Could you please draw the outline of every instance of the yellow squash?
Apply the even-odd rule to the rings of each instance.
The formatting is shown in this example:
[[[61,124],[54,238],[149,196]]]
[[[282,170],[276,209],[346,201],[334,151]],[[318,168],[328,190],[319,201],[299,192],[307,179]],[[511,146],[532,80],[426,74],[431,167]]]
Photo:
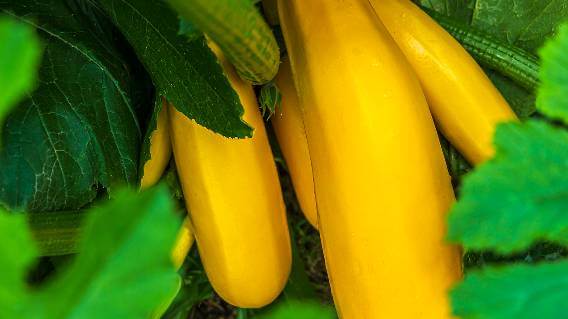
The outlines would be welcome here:
[[[491,157],[494,152],[492,140],[496,125],[503,121],[515,120],[516,116],[502,96],[475,61],[457,41],[432,19],[409,0],[371,0],[374,9],[408,59],[418,76],[434,117],[443,133],[470,162],[477,164]]]
[[[160,179],[169,162],[171,155],[171,144],[169,135],[169,131],[167,107],[167,101],[162,97],[162,107],[157,120],[157,126],[150,138],[150,159],[144,164],[143,173],[141,180],[141,188],[144,189],[156,184]]]
[[[190,213],[196,241],[205,270],[213,287],[222,298],[233,305],[245,308],[262,307],[275,299],[285,285],[291,267],[291,250],[284,205],[276,169],[260,112],[252,86],[240,79],[221,54],[216,50],[231,84],[238,94],[245,109],[244,119],[255,128],[254,137],[247,139],[227,139],[200,126],[171,106],[169,110],[174,156],[187,206]]]
[[[150,158],[145,164],[143,168],[143,174],[141,180],[141,189],[145,189],[154,185],[158,182],[167,166],[171,156],[171,145],[169,131],[168,104],[165,98],[162,98],[162,108],[158,116],[156,130],[152,133],[150,143]],[[191,231],[189,219],[185,217],[185,220],[180,231],[172,252],[172,259],[176,268],[180,267],[185,259],[193,243],[194,239]]]
[[[445,243],[445,215],[455,198],[433,122],[418,81],[396,44],[376,16],[367,0],[278,0],[278,7],[280,20],[303,113],[312,163],[319,218],[318,224],[330,281],[336,306],[342,319],[440,319],[451,318],[447,291],[461,276],[460,250]]]
[[[303,122],[302,111],[299,104],[296,91],[294,85],[289,61],[285,60],[281,65],[277,76],[275,80],[277,85],[280,90],[282,97],[281,107],[277,108],[276,112],[272,118],[272,124],[278,141],[290,173],[293,185],[301,208],[307,219],[313,226],[317,228],[317,211],[314,190],[312,170],[308,146]]]

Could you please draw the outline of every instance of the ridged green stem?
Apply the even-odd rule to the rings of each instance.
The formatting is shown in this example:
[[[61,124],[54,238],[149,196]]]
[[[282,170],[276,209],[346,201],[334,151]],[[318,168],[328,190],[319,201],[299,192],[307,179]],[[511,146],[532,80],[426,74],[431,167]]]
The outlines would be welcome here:
[[[538,58],[532,54],[518,47],[498,40],[494,37],[484,32],[456,21],[453,19],[426,8],[421,8],[426,12],[454,37],[480,64],[501,73],[528,90],[533,91],[539,86],[539,72],[540,66]]]
[[[195,25],[218,45],[229,60],[235,67],[239,75],[244,79],[256,84],[265,84],[274,78],[279,68],[280,56],[279,47],[271,30],[252,2],[248,0],[168,0],[171,5],[186,19]]]
[[[77,246],[80,236],[82,223],[86,215],[86,211],[63,211],[59,212],[33,213],[27,214],[27,216],[32,233],[41,256],[55,256],[71,254],[77,252]]]

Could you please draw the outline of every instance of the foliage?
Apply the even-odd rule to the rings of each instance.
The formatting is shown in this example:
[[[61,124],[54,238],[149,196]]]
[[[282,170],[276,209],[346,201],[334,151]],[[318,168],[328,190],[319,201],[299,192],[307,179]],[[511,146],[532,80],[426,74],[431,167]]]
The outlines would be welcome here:
[[[11,109],[22,98],[32,89],[35,84],[36,78],[36,72],[40,61],[41,53],[41,47],[40,42],[33,28],[28,25],[20,23],[13,19],[0,16],[0,42],[2,45],[0,48],[0,86],[2,89],[0,92],[0,127],[3,123],[5,117]]]
[[[503,253],[511,253],[527,248],[536,241],[547,240],[568,246],[568,180],[563,173],[568,166],[568,133],[565,126],[553,124],[544,120],[530,120],[521,124],[514,123],[502,124],[495,135],[496,155],[465,178],[460,199],[453,208],[449,220],[449,236],[451,240],[462,243],[468,249],[490,249]],[[452,291],[452,301],[454,313],[464,319],[475,318],[560,318],[567,310],[564,300],[568,297],[568,264],[565,260],[548,264],[543,262],[533,266],[515,265],[498,268],[491,268],[468,274],[463,282]],[[541,72],[542,87],[539,91],[538,110],[549,117],[566,120],[565,113],[568,103],[564,95],[568,86],[564,74],[567,67],[568,52],[561,49],[568,46],[568,33],[565,26],[556,39],[549,43],[542,51],[543,66]]]
[[[0,215],[0,238],[3,243],[0,247],[0,317],[5,318],[140,318],[147,317],[161,304],[168,301],[178,288],[179,280],[171,260],[171,251],[180,223],[174,212],[170,197],[164,186],[139,194],[132,191],[117,192],[115,199],[97,208],[93,208],[88,216],[78,254],[71,263],[42,286],[31,291],[26,283],[26,273],[34,263],[37,253],[23,214],[9,215],[3,211]]]
[[[136,80],[128,71],[128,64],[115,44],[112,34],[98,25],[105,25],[105,17],[89,6],[73,6],[74,2],[54,1],[47,6],[36,0],[0,0],[0,11],[23,24],[37,29],[45,48],[43,59],[39,72],[39,87],[14,109],[4,125],[0,155],[0,201],[12,209],[24,209],[28,211],[49,211],[75,209],[85,206],[96,197],[101,186],[110,191],[116,187],[136,181],[139,149],[141,136],[137,115],[137,108],[132,102],[135,89],[129,83]]]

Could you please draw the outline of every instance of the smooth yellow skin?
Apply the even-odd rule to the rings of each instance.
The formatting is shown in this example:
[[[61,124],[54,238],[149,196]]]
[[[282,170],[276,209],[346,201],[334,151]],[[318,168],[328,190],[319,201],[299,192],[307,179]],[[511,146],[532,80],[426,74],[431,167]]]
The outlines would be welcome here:
[[[254,137],[247,139],[227,139],[200,126],[172,107],[169,110],[174,156],[187,206],[189,210],[201,259],[212,286],[221,297],[233,305],[244,308],[257,308],[267,305],[277,297],[285,285],[291,266],[291,249],[284,204],[275,165],[256,98],[251,85],[239,79],[235,72],[222,56],[217,52],[230,82],[238,94],[245,109],[244,120],[255,128]]]
[[[418,81],[388,32],[375,15],[367,0],[278,0],[279,15],[303,112],[313,169],[319,218],[318,223],[335,304],[341,319],[443,319],[451,317],[447,291],[461,276],[460,250],[445,243],[445,215],[455,198],[433,122]]]
[[[455,147],[473,164],[477,164],[489,158],[494,154],[493,137],[496,126],[499,122],[517,120],[516,115],[476,62],[457,41],[432,19],[409,0],[371,0],[374,9],[408,59],[418,76],[428,101],[432,113],[442,132]]]
[[[289,60],[284,60],[281,65],[278,74],[275,80],[282,96],[282,101],[281,105],[272,117],[272,125],[287,165],[298,200],[301,208],[308,221],[317,229],[317,210],[315,198],[312,169],[308,145],[305,132],[302,113],[294,85]]]
[[[182,227],[179,232],[172,253],[172,260],[176,269],[179,269],[182,265],[193,244],[194,240],[193,233],[191,229],[191,225],[190,221],[187,216],[184,220]]]
[[[169,135],[169,131],[167,107],[167,101],[162,97],[162,108],[158,116],[157,123],[157,127],[152,134],[150,140],[150,151],[151,157],[144,165],[142,178],[140,183],[141,185],[141,189],[145,189],[157,183],[160,179],[169,162],[171,155],[171,144]]]

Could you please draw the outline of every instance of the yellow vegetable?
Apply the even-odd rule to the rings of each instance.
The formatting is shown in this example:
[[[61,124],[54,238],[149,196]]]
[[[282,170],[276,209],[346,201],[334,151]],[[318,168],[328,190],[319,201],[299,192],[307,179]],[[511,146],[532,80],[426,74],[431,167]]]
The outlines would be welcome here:
[[[169,162],[171,155],[171,146],[169,134],[167,106],[167,101],[162,97],[162,109],[158,115],[157,126],[150,138],[150,159],[144,164],[143,173],[141,180],[141,188],[145,189],[157,183],[160,179]]]
[[[254,137],[247,139],[227,139],[200,126],[171,106],[169,110],[174,156],[187,206],[190,213],[196,241],[205,270],[213,287],[222,298],[233,305],[245,308],[255,308],[267,305],[277,297],[286,283],[291,264],[291,250],[284,205],[276,169],[260,112],[252,86],[239,78],[233,69],[215,48],[230,82],[238,94],[245,109],[244,119],[255,128]]]
[[[187,255],[193,244],[194,240],[193,233],[192,233],[190,221],[187,216],[184,220],[182,227],[178,234],[174,248],[172,252],[172,259],[175,267],[178,269],[181,267]]]
[[[141,182],[141,189],[145,189],[154,185],[159,181],[164,171],[167,166],[171,156],[171,145],[169,132],[168,103],[165,98],[162,98],[162,108],[158,116],[156,130],[152,133],[150,143],[151,143],[150,150],[151,157],[144,165],[144,170]],[[193,243],[193,236],[191,232],[189,220],[186,218],[178,236],[176,243],[172,252],[172,259],[176,268],[179,268],[183,262]]]
[[[433,115],[443,133],[470,162],[477,164],[491,157],[494,152],[492,141],[496,125],[501,121],[515,120],[516,116],[502,96],[475,61],[457,41],[432,19],[409,0],[370,0],[376,12],[404,53],[417,74],[427,98]]]
[[[291,176],[292,182],[301,208],[310,223],[317,228],[317,211],[314,190],[312,170],[308,146],[303,122],[302,111],[299,104],[296,91],[294,85],[289,61],[285,60],[281,65],[277,76],[275,80],[277,85],[280,90],[282,97],[281,107],[277,108],[276,112],[272,118],[272,124]]]
[[[446,231],[445,215],[455,198],[433,122],[418,81],[396,44],[376,16],[367,0],[278,0],[279,15],[302,108],[312,163],[319,218],[318,224],[331,286],[337,309],[342,319],[438,319],[451,318],[447,291],[461,276],[460,249],[446,244],[444,239]]]

